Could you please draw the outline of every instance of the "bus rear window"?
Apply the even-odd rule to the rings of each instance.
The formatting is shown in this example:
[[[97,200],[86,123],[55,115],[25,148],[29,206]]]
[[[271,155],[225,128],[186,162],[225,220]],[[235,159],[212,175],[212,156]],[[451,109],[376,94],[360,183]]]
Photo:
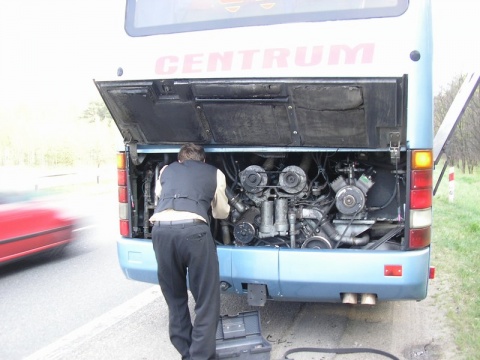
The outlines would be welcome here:
[[[327,21],[379,17],[389,17],[401,15],[408,8],[408,0],[264,0],[127,0],[125,29],[130,36],[142,36],[160,34],[250,26],[304,22]]]

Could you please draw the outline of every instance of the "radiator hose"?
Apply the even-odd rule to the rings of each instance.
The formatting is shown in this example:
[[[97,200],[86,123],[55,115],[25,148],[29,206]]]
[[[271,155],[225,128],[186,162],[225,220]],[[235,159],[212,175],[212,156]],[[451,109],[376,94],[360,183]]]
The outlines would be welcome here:
[[[320,225],[321,228],[323,229],[330,239],[338,243],[342,243],[351,245],[356,246],[361,246],[366,245],[369,241],[369,235],[364,235],[360,237],[348,236],[343,236],[339,234],[332,224],[325,220],[325,216],[321,210],[310,208],[304,208],[299,210],[297,217],[307,219],[316,219]]]

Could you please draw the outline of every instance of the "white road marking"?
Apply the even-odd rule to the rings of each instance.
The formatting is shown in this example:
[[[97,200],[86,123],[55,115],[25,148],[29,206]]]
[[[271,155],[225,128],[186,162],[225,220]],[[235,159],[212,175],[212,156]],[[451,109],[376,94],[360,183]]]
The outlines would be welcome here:
[[[89,226],[85,226],[77,228],[76,228],[73,230],[71,231],[74,232],[80,231],[92,228],[98,227],[98,225],[87,225]]]
[[[135,297],[80,327],[56,341],[37,351],[23,360],[35,360],[46,359],[51,360],[60,359],[70,352],[72,348],[72,344],[80,344],[86,342],[120,321],[149,304],[159,297],[161,293],[159,285],[154,285]]]

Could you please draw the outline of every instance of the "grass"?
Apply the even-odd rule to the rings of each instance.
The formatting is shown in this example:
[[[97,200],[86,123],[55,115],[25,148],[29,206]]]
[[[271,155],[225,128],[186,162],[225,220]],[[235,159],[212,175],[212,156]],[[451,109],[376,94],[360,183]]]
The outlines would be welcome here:
[[[455,342],[463,355],[468,359],[477,359],[480,353],[480,169],[473,174],[463,174],[456,169],[455,174],[455,189],[453,202],[449,201],[448,190],[448,173],[444,175],[442,182],[433,201],[434,211],[434,218],[432,246],[432,263],[437,269],[437,278],[446,278],[448,282],[448,294],[440,300],[447,309],[449,320],[454,328]],[[436,171],[436,179],[441,171]]]

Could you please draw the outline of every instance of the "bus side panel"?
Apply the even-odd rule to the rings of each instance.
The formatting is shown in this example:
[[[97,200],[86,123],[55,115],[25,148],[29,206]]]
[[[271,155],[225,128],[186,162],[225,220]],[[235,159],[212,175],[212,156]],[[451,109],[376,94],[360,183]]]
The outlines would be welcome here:
[[[432,57],[432,52],[431,13],[430,9],[431,5],[429,1],[421,1],[414,4],[420,8],[411,15],[416,18],[409,22],[410,33],[414,41],[412,41],[412,53],[410,53],[411,58],[409,62],[408,99],[408,105],[407,116],[408,120],[407,133],[407,139],[409,148],[414,149],[431,149],[433,145],[433,120]],[[416,50],[419,54],[420,58],[416,59],[413,55]]]

